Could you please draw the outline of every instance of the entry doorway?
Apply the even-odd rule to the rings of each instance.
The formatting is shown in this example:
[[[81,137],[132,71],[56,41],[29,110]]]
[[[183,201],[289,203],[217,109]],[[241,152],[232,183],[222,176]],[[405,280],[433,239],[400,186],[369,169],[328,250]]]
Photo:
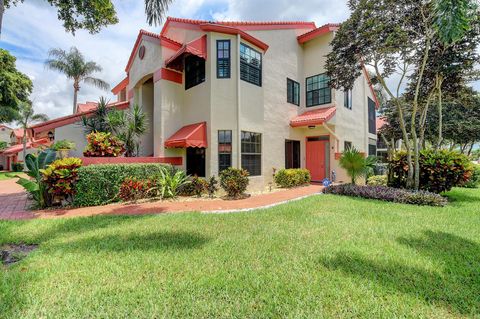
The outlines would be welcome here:
[[[311,176],[311,180],[316,182],[320,182],[329,177],[330,165],[329,166],[330,152],[330,147],[329,136],[319,136],[317,137],[308,137],[306,141],[306,167],[310,172]]]
[[[187,147],[186,162],[187,174],[192,176],[196,175],[199,177],[205,177],[206,175],[205,171],[206,161],[206,148],[197,148]]]

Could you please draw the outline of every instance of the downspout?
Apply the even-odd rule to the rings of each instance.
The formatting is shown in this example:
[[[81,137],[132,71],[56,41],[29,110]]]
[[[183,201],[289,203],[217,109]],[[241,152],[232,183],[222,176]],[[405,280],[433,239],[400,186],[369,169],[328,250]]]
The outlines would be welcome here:
[[[241,39],[240,34],[237,34],[236,38],[237,42],[236,50],[237,58],[237,72],[236,76],[237,82],[237,168],[241,168],[241,118],[240,120],[241,114],[241,96],[240,67],[240,51]]]

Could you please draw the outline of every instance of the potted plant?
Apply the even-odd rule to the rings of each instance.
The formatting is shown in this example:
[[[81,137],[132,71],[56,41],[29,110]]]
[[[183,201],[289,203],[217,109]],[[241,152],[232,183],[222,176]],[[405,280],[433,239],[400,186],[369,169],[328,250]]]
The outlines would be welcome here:
[[[57,152],[57,157],[61,159],[66,158],[68,157],[70,150],[75,150],[76,146],[74,142],[67,140],[59,140],[52,145],[51,148]]]

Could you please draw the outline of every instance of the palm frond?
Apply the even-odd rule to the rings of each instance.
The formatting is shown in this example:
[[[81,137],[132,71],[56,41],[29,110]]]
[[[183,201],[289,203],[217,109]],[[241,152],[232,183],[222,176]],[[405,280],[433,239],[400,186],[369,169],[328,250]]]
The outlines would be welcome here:
[[[163,22],[163,18],[169,6],[173,1],[174,0],[145,0],[145,13],[147,17],[147,23],[150,25],[154,24],[155,26],[159,25]]]
[[[59,60],[50,59],[45,61],[45,67],[51,70],[58,71],[68,76],[66,77],[71,77],[70,72],[71,74],[69,67],[64,61],[60,60]]]
[[[84,82],[88,84],[90,84],[96,87],[104,90],[108,90],[110,87],[110,85],[108,83],[101,79],[88,76],[84,78]]]
[[[85,75],[89,75],[94,73],[96,72],[100,72],[104,69],[101,66],[96,63],[92,61],[88,61],[90,62],[86,62],[84,66],[84,73]]]
[[[32,115],[31,120],[33,122],[44,122],[49,120],[49,118],[46,114],[40,113],[38,114],[36,114]]]

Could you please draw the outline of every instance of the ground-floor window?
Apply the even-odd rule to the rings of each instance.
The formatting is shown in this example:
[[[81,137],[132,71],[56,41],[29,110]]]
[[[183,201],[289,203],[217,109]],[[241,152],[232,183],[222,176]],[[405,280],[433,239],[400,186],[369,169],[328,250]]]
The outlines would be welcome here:
[[[300,168],[300,141],[289,140],[285,140],[285,168],[289,169],[292,168]]]
[[[187,150],[186,164],[187,170],[187,174],[193,176],[195,175],[201,177],[206,177],[205,170],[205,165],[206,161],[205,158],[206,152],[205,148],[193,148],[189,147]]]
[[[377,141],[374,139],[369,138],[368,153],[369,156],[377,156]]]
[[[242,168],[248,171],[251,176],[261,176],[261,134],[259,133],[241,131],[241,160]]]
[[[346,151],[352,148],[352,142],[346,141],[344,141],[344,151]]]
[[[219,173],[225,169],[231,167],[232,157],[232,130],[218,130],[218,143],[219,165]]]

